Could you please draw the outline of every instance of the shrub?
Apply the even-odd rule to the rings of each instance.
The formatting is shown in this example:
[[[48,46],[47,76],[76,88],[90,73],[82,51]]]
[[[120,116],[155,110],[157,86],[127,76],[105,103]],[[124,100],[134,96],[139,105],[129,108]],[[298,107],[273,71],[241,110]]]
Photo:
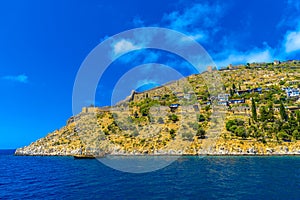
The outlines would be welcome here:
[[[247,136],[245,128],[241,126],[239,126],[235,129],[234,133],[235,131],[236,136],[243,137],[241,138],[246,138]]]
[[[278,138],[284,140],[285,141],[289,141],[291,139],[290,135],[289,135],[284,131],[280,131],[277,135]]]
[[[231,127],[235,125],[236,126],[243,126],[244,125],[244,121],[243,120],[235,119],[233,120],[229,120],[226,124],[226,129],[229,131],[231,131]]]
[[[164,124],[164,121],[162,117],[159,117],[157,121],[159,124]]]
[[[176,135],[175,132],[174,128],[173,130],[172,128],[169,132],[171,136],[172,139],[174,139]]]
[[[200,114],[197,116],[198,122],[202,122],[206,120],[205,119],[204,115]]]
[[[139,134],[140,133],[136,130],[135,130],[129,135],[133,137],[137,137]]]
[[[118,117],[118,114],[116,113],[112,113],[112,117],[115,119],[119,118]]]
[[[245,123],[243,120],[235,119],[233,120],[229,120],[226,124],[226,129],[231,132],[235,134],[235,135],[239,137],[246,138],[248,135],[244,126],[244,122]]]
[[[294,139],[299,140],[300,140],[300,134],[298,130],[294,130],[292,134],[294,138]]]
[[[176,122],[179,120],[177,115],[173,114],[171,115],[169,115],[169,119],[175,123]]]
[[[282,85],[286,84],[285,83],[285,81],[284,80],[280,80],[279,84]]]
[[[205,131],[202,127],[199,127],[197,131],[196,136],[200,139],[204,139],[205,137],[206,132]]]
[[[181,134],[183,135],[182,136],[184,140],[192,141],[193,140],[193,136],[195,136],[190,132],[185,132]]]

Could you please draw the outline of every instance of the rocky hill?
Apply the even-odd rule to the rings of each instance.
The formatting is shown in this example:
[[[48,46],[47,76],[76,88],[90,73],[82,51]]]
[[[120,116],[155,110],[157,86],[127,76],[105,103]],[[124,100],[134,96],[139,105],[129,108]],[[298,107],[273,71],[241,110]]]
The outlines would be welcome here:
[[[285,154],[300,154],[300,121],[299,103],[300,69],[298,60],[291,63],[286,62],[279,64],[270,63],[256,64],[248,64],[244,66],[230,67],[219,71],[209,70],[201,74],[193,75],[141,93],[134,92],[123,101],[112,107],[84,107],[81,113],[70,118],[65,126],[32,143],[28,146],[16,150],[16,155],[85,155],[102,156],[107,154],[116,155],[196,155],[200,154],[221,155],[262,155]]]

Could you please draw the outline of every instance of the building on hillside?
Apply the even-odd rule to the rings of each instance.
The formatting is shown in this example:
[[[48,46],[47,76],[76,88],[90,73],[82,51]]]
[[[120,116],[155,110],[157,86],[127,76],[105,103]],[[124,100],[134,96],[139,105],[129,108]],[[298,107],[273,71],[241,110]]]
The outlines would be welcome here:
[[[278,60],[274,60],[273,64],[276,65],[278,65],[282,63]]]
[[[294,80],[292,81],[288,81],[286,82],[290,85],[296,85],[300,83],[300,80]]]
[[[208,101],[204,104],[208,105],[211,105],[211,101]]]
[[[160,100],[161,98],[161,96],[157,95],[156,95],[151,98],[154,100]]]
[[[200,110],[198,105],[197,104],[193,105],[193,107],[195,112],[199,112]]]
[[[171,112],[173,112],[178,109],[178,107],[181,105],[179,104],[172,104],[169,106],[171,110]]]
[[[253,91],[250,89],[246,89],[248,90],[237,90],[236,93],[237,95],[248,94],[246,93],[250,93]]]
[[[252,92],[256,92],[260,94],[262,93],[262,88],[260,87],[258,88],[256,88],[252,89]]]
[[[194,92],[187,92],[189,93],[185,93],[183,97],[184,99],[191,100],[193,96],[195,96]]]
[[[255,92],[261,94],[262,92],[262,88],[260,87],[258,88],[244,90],[240,90],[236,91],[236,94],[239,95],[250,93]]]
[[[208,72],[212,72],[213,71],[213,67],[211,66],[207,66],[207,70]]]
[[[245,99],[233,99],[228,101],[230,102],[228,103],[232,104],[236,104],[245,103]]]
[[[285,91],[288,98],[292,97],[296,97],[300,96],[300,92],[298,88],[296,89],[297,88],[293,88],[287,87],[289,88],[283,88],[284,92]]]
[[[228,101],[218,101],[217,104],[219,105],[228,106],[228,104],[229,106]]]
[[[177,99],[183,99],[184,97],[184,93],[182,92],[174,92],[174,96],[175,95]]]
[[[230,95],[231,94],[224,93],[218,94],[218,98],[217,96],[218,101],[228,101],[228,99]]]
[[[298,106],[287,106],[285,107],[288,111],[293,112],[299,110],[300,110],[300,107]]]
[[[95,107],[89,106],[91,107],[83,107],[82,109],[82,113],[89,113],[104,112],[109,112],[111,109],[112,108],[108,106],[102,107]]]
[[[184,93],[184,99],[190,100],[192,95],[190,93],[186,93],[185,95]]]

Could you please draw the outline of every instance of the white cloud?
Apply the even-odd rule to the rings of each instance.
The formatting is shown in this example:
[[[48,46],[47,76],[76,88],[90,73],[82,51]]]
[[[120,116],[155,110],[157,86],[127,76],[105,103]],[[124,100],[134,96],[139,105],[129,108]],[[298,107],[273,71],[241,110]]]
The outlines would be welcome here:
[[[215,63],[216,63],[218,67],[224,67],[229,65],[230,64],[243,64],[257,62],[270,62],[274,60],[273,50],[271,48],[267,47],[264,49],[258,49],[256,48],[246,52],[232,51],[227,51],[217,56],[217,57],[221,57],[221,59],[216,59]]]
[[[119,58],[119,61],[124,64],[130,64],[135,66],[136,65],[144,64],[149,63],[154,63],[158,62],[159,59],[161,55],[161,52],[148,50],[143,50],[145,51],[141,51],[130,53],[130,55],[127,55]]]
[[[117,55],[130,51],[136,50],[141,48],[141,47],[132,43],[132,42],[125,39],[121,39],[121,40],[113,44],[113,51],[115,55]]]
[[[28,76],[27,76],[23,74],[22,75],[10,76],[3,76],[2,79],[15,82],[24,83],[28,83]]]
[[[295,31],[287,33],[285,37],[284,44],[285,52],[287,53],[291,53],[297,51],[299,51],[300,49],[300,31]]]
[[[223,14],[224,9],[225,8],[217,4],[213,5],[203,4],[194,4],[193,6],[185,8],[182,12],[178,11],[171,12],[164,15],[162,20],[163,24],[167,27],[184,33],[190,36],[194,39],[200,41],[205,41],[210,35],[215,33],[218,29],[216,26],[218,21]]]
[[[300,2],[297,0],[288,0],[286,3],[286,7],[282,16],[282,18],[278,25],[279,28],[284,28],[286,29],[282,42],[281,40],[281,45],[278,49],[280,50],[281,58],[286,59],[294,55],[295,52],[299,53],[300,49],[300,13]]]
[[[195,4],[191,7],[186,8],[181,14],[179,11],[175,11],[164,15],[163,20],[170,22],[170,27],[179,30],[185,30],[189,28],[189,26],[193,26],[195,24],[199,24],[204,27],[212,27],[215,25],[219,18],[218,16],[212,17],[210,17],[219,14],[221,14],[222,8],[221,10],[221,6],[217,5],[211,6],[207,4]]]

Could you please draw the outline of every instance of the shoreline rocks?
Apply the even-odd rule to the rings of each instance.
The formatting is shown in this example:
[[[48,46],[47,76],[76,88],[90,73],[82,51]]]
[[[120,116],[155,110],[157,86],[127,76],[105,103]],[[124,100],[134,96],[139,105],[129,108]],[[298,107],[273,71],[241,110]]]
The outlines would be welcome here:
[[[109,153],[84,153],[79,149],[69,151],[63,150],[59,150],[51,149],[45,150],[42,148],[34,149],[27,147],[19,148],[15,150],[15,156],[76,156],[80,155],[84,156],[92,155],[96,157],[103,157],[104,155],[117,156],[300,156],[300,150],[289,151],[288,147],[280,147],[280,151],[276,151],[275,149],[271,148],[266,148],[265,153],[261,153],[256,150],[255,147],[250,148],[246,151],[240,150],[242,149],[237,149],[237,151],[229,151],[228,149],[220,148],[219,151],[214,150],[209,152],[202,151],[200,150],[195,153],[188,153],[184,151],[180,150],[156,150],[152,152],[126,152],[122,150],[116,151],[116,150]]]

